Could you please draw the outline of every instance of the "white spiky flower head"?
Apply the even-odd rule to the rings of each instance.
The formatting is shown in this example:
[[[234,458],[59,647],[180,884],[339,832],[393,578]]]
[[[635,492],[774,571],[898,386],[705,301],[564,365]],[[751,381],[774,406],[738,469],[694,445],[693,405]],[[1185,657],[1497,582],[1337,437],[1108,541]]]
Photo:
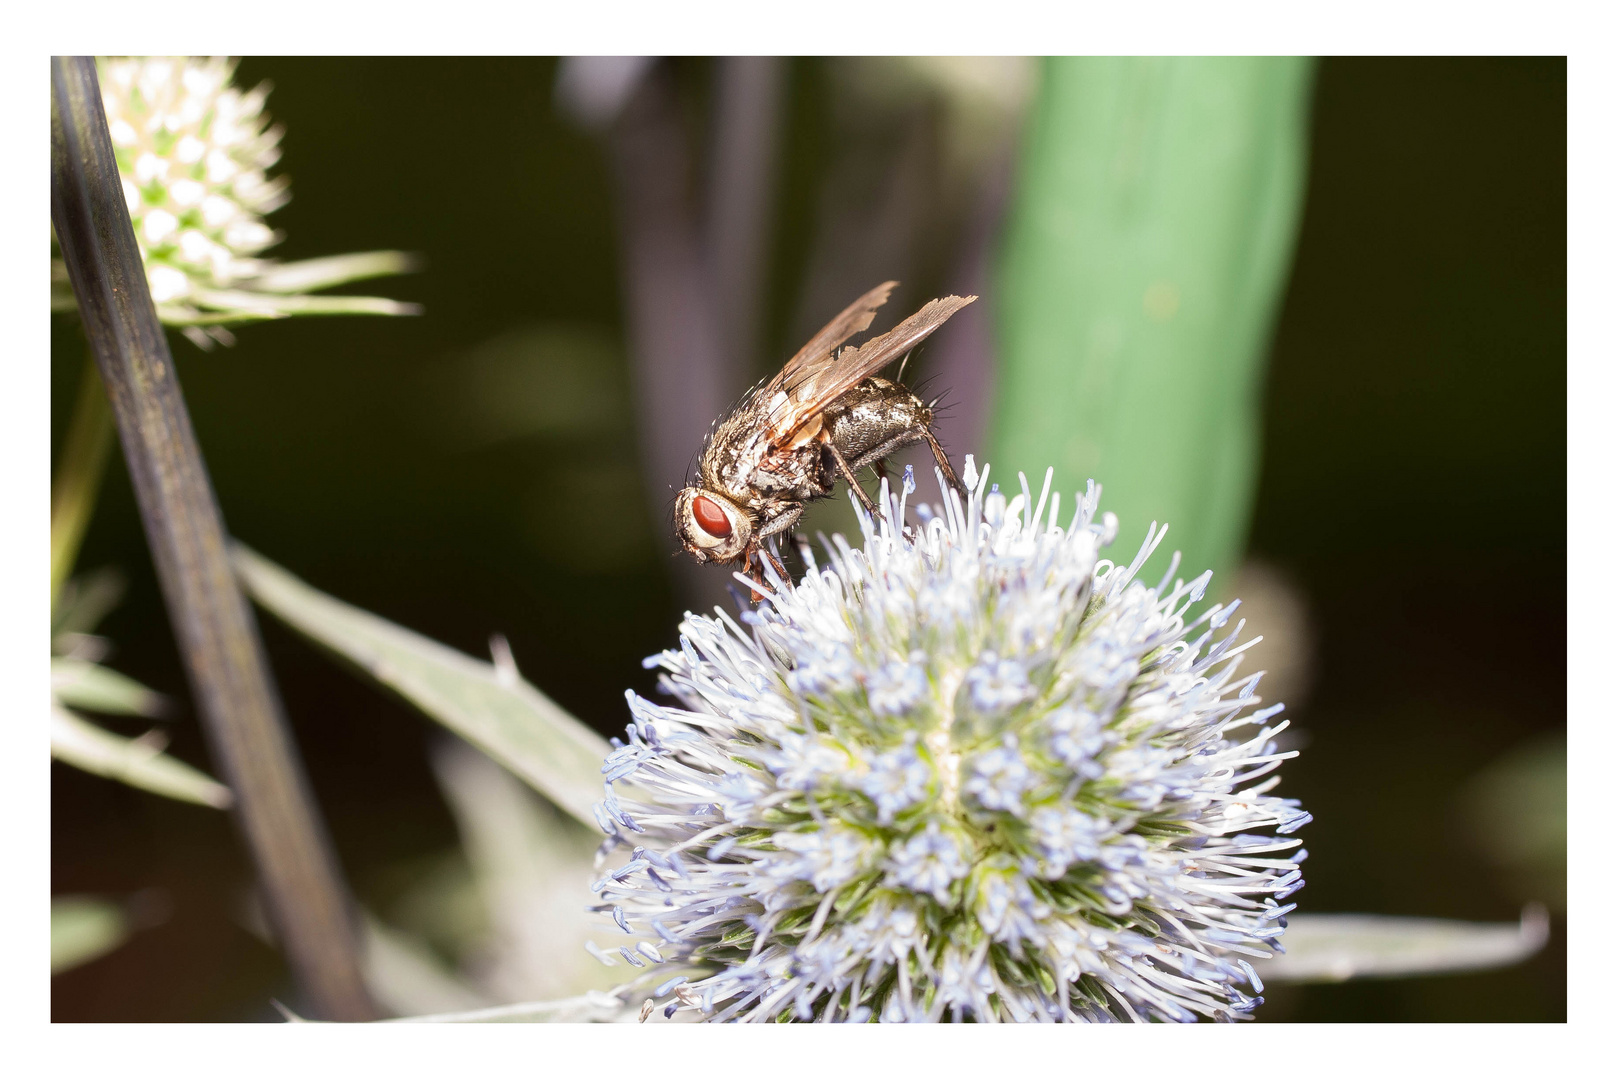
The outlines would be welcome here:
[[[179,327],[200,347],[232,342],[225,323],[308,314],[412,314],[416,306],[376,297],[309,296],[316,289],[412,269],[412,259],[400,252],[375,252],[279,264],[262,254],[282,238],[263,219],[290,199],[287,178],[267,175],[280,156],[281,131],[264,112],[268,84],[243,92],[231,84],[235,63],[224,58],[146,57],[102,59],[98,65],[104,108],[127,203],[154,302],[163,323]],[[73,307],[64,267],[53,259],[54,307]]]
[[[1006,499],[968,459],[966,504],[953,492],[903,527],[911,470],[897,499],[883,486],[880,517],[863,519],[860,549],[836,537],[797,585],[770,576],[769,596],[739,624],[724,614],[685,617],[680,648],[648,659],[682,709],[628,695],[634,721],[605,764],[602,864],[620,846],[631,856],[594,884],[600,907],[630,939],[616,953],[639,971],[624,990],[710,1020],[1191,1020],[1243,1018],[1261,999],[1250,960],[1274,954],[1291,906],[1278,903],[1301,885],[1299,840],[1282,837],[1310,820],[1295,801],[1273,795],[1278,707],[1256,708],[1258,675],[1238,680],[1241,623],[1216,640],[1237,604],[1194,612],[1210,577],[1173,581],[1176,562],[1156,588],[1134,578],[1165,532],[1154,530],[1129,566],[1098,558],[1118,527],[1112,514],[1096,519],[1099,489],[1091,484],[1065,529],[1050,485]]]

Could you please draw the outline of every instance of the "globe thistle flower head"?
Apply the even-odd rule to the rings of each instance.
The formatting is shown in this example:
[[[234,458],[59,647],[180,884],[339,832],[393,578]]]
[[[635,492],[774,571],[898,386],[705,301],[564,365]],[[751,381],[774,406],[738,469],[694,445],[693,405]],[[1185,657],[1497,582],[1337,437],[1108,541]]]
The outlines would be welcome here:
[[[105,113],[131,219],[146,268],[149,288],[162,322],[179,327],[201,348],[234,340],[222,323],[305,314],[410,314],[415,306],[375,297],[309,296],[313,290],[412,268],[412,259],[398,252],[376,252],[282,264],[263,255],[282,238],[263,219],[290,199],[287,178],[267,175],[280,157],[281,128],[272,124],[264,110],[268,84],[244,92],[231,84],[235,63],[223,58],[150,57],[106,59],[98,64]],[[53,259],[54,307],[72,309],[65,268]]]
[[[1154,529],[1129,565],[1099,557],[1118,529],[1113,515],[1097,516],[1100,489],[1090,484],[1065,529],[1050,484],[1006,498],[968,458],[966,502],[953,491],[904,525],[912,472],[896,498],[884,483],[879,517],[863,517],[859,549],[836,536],[796,585],[771,574],[764,602],[738,619],[687,614],[679,647],[649,659],[678,709],[628,695],[634,721],[604,765],[602,866],[617,848],[631,853],[595,883],[599,907],[627,937],[615,955],[637,969],[625,992],[648,992],[667,1016],[686,1009],[710,1020],[1182,1021],[1243,1018],[1263,989],[1248,961],[1277,953],[1304,852],[1286,835],[1310,819],[1294,801],[1274,796],[1279,706],[1259,709],[1258,676],[1239,679],[1241,622],[1226,630],[1236,604],[1201,606],[1209,575],[1149,585],[1135,577],[1165,533]]]

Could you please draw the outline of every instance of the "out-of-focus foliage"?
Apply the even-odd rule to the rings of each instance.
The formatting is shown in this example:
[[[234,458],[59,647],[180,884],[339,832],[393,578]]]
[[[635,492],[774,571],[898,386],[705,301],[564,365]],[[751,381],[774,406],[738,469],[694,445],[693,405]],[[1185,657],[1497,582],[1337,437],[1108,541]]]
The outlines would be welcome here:
[[[53,612],[51,675],[51,757],[86,771],[175,799],[218,808],[230,807],[233,798],[228,788],[185,762],[163,753],[169,737],[156,728],[134,738],[118,735],[91,722],[75,709],[121,716],[164,717],[169,711],[168,700],[138,682],[99,663],[111,648],[109,641],[91,633],[123,592],[122,579],[114,572],[104,571],[67,582]]]
[[[496,664],[481,662],[317,591],[243,546],[234,553],[238,572],[250,596],[302,633],[360,667],[365,673],[490,754],[588,827],[596,825],[591,808],[600,796],[600,764],[608,752],[608,744],[521,677],[503,641],[497,644]]]
[[[132,930],[122,905],[103,899],[86,896],[59,896],[52,898],[50,931],[51,971],[53,975],[91,961],[115,949],[126,940]]]
[[[584,944],[599,926],[581,899],[591,872],[596,837],[543,801],[485,755],[457,740],[444,743],[434,753],[435,772],[459,826],[463,848],[419,869],[410,887],[378,918],[367,918],[367,981],[380,1003],[397,1015],[458,1013],[522,1001],[552,1001],[568,1017],[574,1015],[562,999],[613,986],[616,974],[585,952]]]
[[[1563,733],[1532,740],[1509,751],[1474,778],[1462,791],[1461,803],[1465,824],[1476,849],[1502,872],[1510,886],[1530,899],[1542,902],[1562,914],[1566,900],[1567,858],[1567,744]]]
[[[1257,473],[1258,408],[1267,351],[1292,256],[1305,178],[1312,63],[1305,58],[1060,58],[1047,60],[1021,164],[999,278],[999,368],[990,458],[1016,469],[1056,463],[1058,490],[1078,490],[1089,477],[1100,481],[1128,539],[1142,537],[1151,521],[1172,524],[1169,547],[1182,550],[1190,573],[1233,568],[1247,529]]]
[[[1357,977],[1384,978],[1429,975],[1510,966],[1538,952],[1548,939],[1546,909],[1530,909],[1517,924],[1480,924],[1451,920],[1351,914],[1302,915],[1291,919],[1285,939],[1286,953],[1254,963],[1263,979],[1280,982],[1340,982]]]

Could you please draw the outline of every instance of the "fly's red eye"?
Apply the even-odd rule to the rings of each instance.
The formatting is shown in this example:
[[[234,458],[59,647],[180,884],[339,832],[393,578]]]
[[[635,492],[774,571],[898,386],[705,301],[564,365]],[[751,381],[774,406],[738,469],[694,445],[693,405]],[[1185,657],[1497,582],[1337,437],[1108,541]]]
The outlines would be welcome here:
[[[718,505],[704,496],[700,495],[693,498],[691,505],[693,516],[700,528],[710,535],[718,539],[725,539],[730,537],[733,531],[731,522]]]

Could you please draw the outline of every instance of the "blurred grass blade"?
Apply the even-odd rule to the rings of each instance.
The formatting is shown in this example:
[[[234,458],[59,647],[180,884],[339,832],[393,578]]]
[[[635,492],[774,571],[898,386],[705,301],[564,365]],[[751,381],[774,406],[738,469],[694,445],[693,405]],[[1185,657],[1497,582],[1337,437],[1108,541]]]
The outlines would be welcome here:
[[[231,807],[234,798],[229,789],[193,767],[162,752],[161,745],[145,736],[132,740],[106,731],[65,709],[53,705],[51,731],[51,757],[88,772],[120,781],[135,787],[168,797],[221,809]]]
[[[1285,57],[1077,58],[1047,59],[1021,162],[997,289],[999,353],[989,458],[1005,478],[1056,467],[1056,491],[1080,491],[1090,477],[1104,485],[1105,507],[1119,515],[1121,542],[1135,546],[1152,520],[1171,523],[1170,539],[1143,573],[1150,581],[1178,547],[1190,572],[1232,569],[1245,537],[1256,477],[1263,364],[1292,255],[1306,172],[1311,60]]]
[[[373,998],[386,1010],[397,1015],[461,1012],[489,1007],[489,1002],[458,979],[425,945],[363,913],[362,942],[363,950],[362,969]]]
[[[559,1000],[512,1004],[465,1012],[408,1017],[388,1022],[399,1023],[566,1023],[589,1022],[628,1022],[636,1018],[636,1011],[609,994],[593,991],[577,997]]]
[[[265,307],[256,311],[232,310],[197,312],[173,305],[158,305],[155,309],[163,325],[175,327],[210,326],[282,319],[290,317],[289,313]]]
[[[284,295],[233,290],[198,291],[193,294],[197,303],[204,307],[242,313],[248,316],[274,317],[297,315],[370,314],[377,315],[414,315],[422,313],[421,305],[381,297]],[[196,325],[198,319],[185,320]]]
[[[51,600],[55,606],[76,560],[81,543],[95,506],[114,440],[115,430],[112,413],[94,358],[90,356],[86,360],[56,473],[52,482],[51,525]]]
[[[167,712],[167,699],[125,675],[89,661],[54,656],[51,661],[51,685],[53,693],[63,704],[102,713],[151,717],[161,716]]]
[[[413,272],[421,268],[421,258],[399,251],[376,251],[310,259],[275,265],[247,283],[251,291],[273,293],[304,293],[371,278]]]
[[[363,671],[495,759],[591,829],[597,828],[591,807],[602,795],[601,765],[609,750],[608,743],[510,670],[501,670],[320,592],[238,543],[233,550],[236,568],[245,588],[259,604],[301,633],[357,665]]]
[[[52,635],[76,634],[89,635],[105,616],[117,605],[123,594],[125,586],[123,575],[113,568],[108,567],[71,579],[65,583],[52,614]],[[99,386],[99,373],[96,377]]]
[[[50,930],[51,974],[54,975],[86,963],[114,950],[129,938],[133,928],[123,906],[114,902],[89,896],[60,896],[51,898]]]
[[[1338,982],[1354,978],[1415,976],[1492,968],[1515,964],[1538,952],[1548,938],[1546,909],[1532,904],[1518,924],[1487,924],[1438,919],[1350,914],[1292,916],[1283,941],[1287,953],[1254,964],[1263,980],[1283,982]]]

